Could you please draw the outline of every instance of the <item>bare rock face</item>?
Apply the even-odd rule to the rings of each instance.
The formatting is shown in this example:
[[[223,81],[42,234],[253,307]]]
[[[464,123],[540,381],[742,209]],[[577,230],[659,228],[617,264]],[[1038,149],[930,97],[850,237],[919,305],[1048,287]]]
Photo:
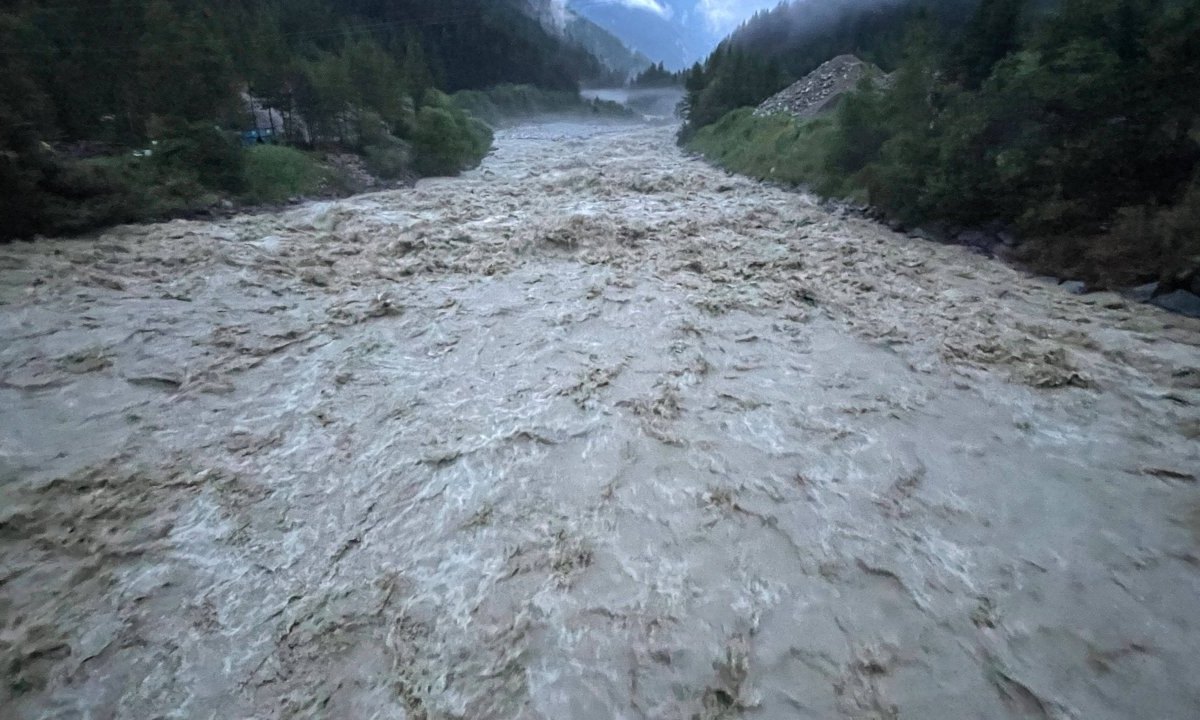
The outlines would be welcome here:
[[[842,96],[856,88],[860,80],[866,77],[873,78],[878,85],[885,86],[890,82],[890,77],[873,64],[865,62],[852,55],[841,55],[823,64],[807,76],[763,102],[753,114],[760,117],[778,113],[787,113],[799,118],[811,118],[834,108]]]

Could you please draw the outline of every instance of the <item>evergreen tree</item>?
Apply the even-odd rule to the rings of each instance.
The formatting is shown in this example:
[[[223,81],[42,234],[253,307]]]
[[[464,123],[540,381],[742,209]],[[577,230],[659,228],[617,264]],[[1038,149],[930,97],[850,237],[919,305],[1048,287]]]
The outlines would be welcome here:
[[[145,16],[145,31],[140,43],[136,92],[140,97],[139,108],[145,116],[154,115],[187,121],[224,120],[237,108],[236,81],[230,55],[212,24],[196,12],[179,12],[166,0],[150,0]]]
[[[964,37],[953,50],[950,64],[952,70],[966,87],[976,89],[990,75],[994,64],[1017,49],[1020,21],[1025,0],[982,0],[974,16],[965,29]]]
[[[0,12],[0,46],[5,54],[0,65],[0,198],[0,228],[12,234],[23,235],[36,229],[37,219],[41,211],[38,187],[46,170],[38,140],[52,133],[49,100],[34,80],[32,62],[37,56],[34,34],[29,26],[12,16]]]
[[[435,86],[433,74],[428,64],[423,46],[420,38],[416,33],[410,32],[406,35],[404,42],[404,59],[401,67],[404,84],[413,98],[423,98],[426,93]]]

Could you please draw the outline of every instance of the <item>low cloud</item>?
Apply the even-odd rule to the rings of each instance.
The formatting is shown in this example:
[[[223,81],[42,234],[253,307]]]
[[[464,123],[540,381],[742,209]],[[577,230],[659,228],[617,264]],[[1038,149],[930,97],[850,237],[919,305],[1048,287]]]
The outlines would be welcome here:
[[[655,13],[665,18],[669,18],[672,13],[671,8],[662,4],[656,0],[616,0],[621,4],[650,11]]]
[[[704,16],[710,30],[719,35],[725,35],[752,15],[758,10],[769,9],[779,4],[779,0],[699,0],[696,7]]]
[[[575,0],[574,5],[595,4],[618,4],[633,8],[642,9],[656,14],[664,18],[670,18],[672,14],[671,8],[658,0]]]

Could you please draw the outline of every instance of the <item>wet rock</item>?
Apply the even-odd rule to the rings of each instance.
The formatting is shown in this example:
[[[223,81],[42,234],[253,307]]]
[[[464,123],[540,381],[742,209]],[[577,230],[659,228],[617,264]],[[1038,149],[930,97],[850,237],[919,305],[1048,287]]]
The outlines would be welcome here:
[[[163,389],[176,389],[183,385],[186,379],[185,369],[175,360],[165,355],[147,354],[136,358],[120,369],[120,376],[131,385],[153,387]]]
[[[993,256],[1005,262],[1011,262],[1019,260],[1018,254],[1015,248],[998,242],[990,249]]]
[[[1157,292],[1159,288],[1159,282],[1152,282],[1146,284],[1127,289],[1124,294],[1132,300],[1139,302],[1149,302]]]
[[[1083,281],[1071,280],[1060,282],[1059,287],[1072,294],[1079,295],[1085,294],[1087,291],[1087,285]]]
[[[1167,310],[1190,317],[1200,318],[1200,296],[1185,290],[1177,290],[1170,293],[1160,295],[1151,299],[1150,303]]]
[[[118,278],[98,273],[91,273],[89,276],[95,285],[111,290],[120,291],[125,290],[125,283]]]
[[[182,374],[166,373],[160,374],[128,375],[124,378],[132,385],[157,388],[165,390],[172,390],[181,387],[183,383]]]
[[[111,357],[103,349],[92,349],[74,353],[59,359],[59,367],[66,372],[73,374],[82,374],[104,370],[112,365]]]
[[[976,230],[960,232],[956,237],[956,241],[962,244],[980,246],[985,246],[991,242],[985,233]]]
[[[302,272],[299,276],[303,282],[319,287],[329,287],[331,283],[331,278],[328,273],[321,271],[310,269]]]
[[[956,237],[956,241],[960,244],[986,251],[990,251],[995,241],[994,236],[984,232],[976,230],[960,232]]]

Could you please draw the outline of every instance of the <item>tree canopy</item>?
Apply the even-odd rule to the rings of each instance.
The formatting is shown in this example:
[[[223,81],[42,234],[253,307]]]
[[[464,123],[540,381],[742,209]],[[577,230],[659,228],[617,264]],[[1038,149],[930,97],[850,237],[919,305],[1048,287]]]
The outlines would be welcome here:
[[[542,25],[526,0],[120,0],[45,3],[32,0],[12,0],[0,6],[0,193],[7,197],[0,219],[4,235],[21,235],[40,230],[68,230],[140,216],[124,202],[110,203],[135,176],[157,188],[165,182],[146,168],[183,173],[199,188],[182,193],[193,197],[211,186],[183,163],[166,163],[166,149],[188,144],[193,161],[200,149],[219,150],[211,138],[236,131],[267,131],[299,146],[335,143],[379,160],[380,166],[396,168],[411,145],[414,165],[426,172],[451,172],[478,154],[483,133],[439,93],[518,82],[554,91],[576,93],[581,79],[603,76],[607,69],[587,51]],[[157,142],[156,158],[135,171],[121,163],[93,164],[82,174],[65,168],[78,157],[127,155]],[[62,193],[104,198],[106,210],[69,223],[49,221],[51,205],[67,213],[72,201]],[[238,154],[218,153],[237,175]]]

